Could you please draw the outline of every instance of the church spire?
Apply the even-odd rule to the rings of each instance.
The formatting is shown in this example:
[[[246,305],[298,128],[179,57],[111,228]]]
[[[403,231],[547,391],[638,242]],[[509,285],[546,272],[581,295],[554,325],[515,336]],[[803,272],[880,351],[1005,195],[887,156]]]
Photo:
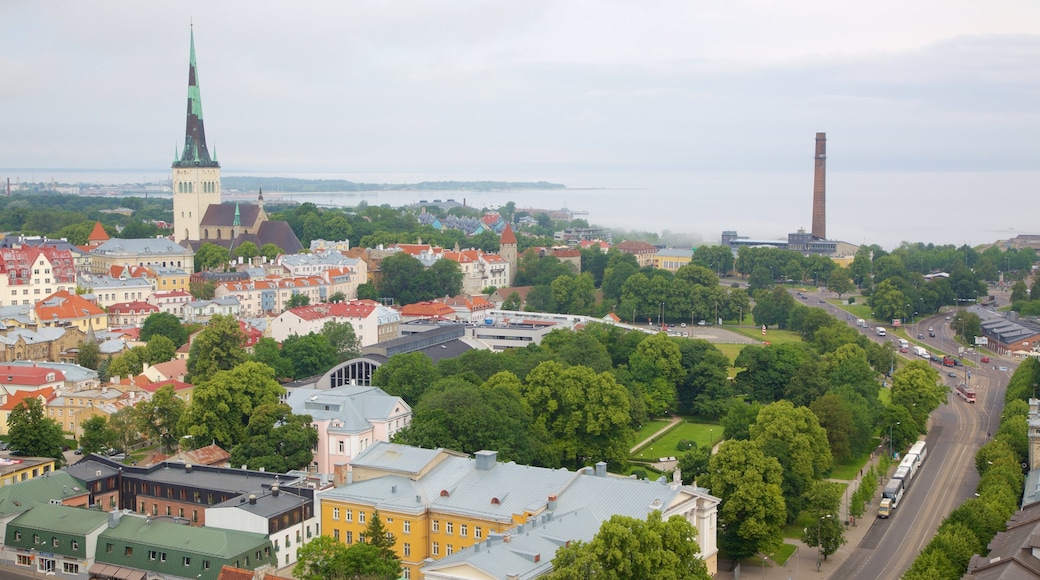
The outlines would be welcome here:
[[[175,161],[174,166],[189,166],[218,167],[218,163],[211,157],[206,145],[203,117],[195,53],[193,29],[192,27],[190,43],[190,56],[188,82],[188,94],[185,145],[179,160]]]

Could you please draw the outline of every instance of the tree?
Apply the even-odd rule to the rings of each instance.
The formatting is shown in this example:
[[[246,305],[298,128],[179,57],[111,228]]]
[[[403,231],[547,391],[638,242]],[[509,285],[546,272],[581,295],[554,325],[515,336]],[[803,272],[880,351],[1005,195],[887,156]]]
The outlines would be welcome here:
[[[189,282],[189,293],[195,298],[201,300],[210,300],[214,298],[216,286],[211,282]]]
[[[332,303],[338,303],[346,301],[346,295],[342,292],[337,292],[328,297],[327,302]]]
[[[722,500],[718,516],[720,526],[719,545],[734,562],[759,553],[771,553],[781,544],[783,535],[782,529],[787,513],[782,489],[783,469],[775,457],[766,456],[758,445],[752,442],[731,440],[723,443],[709,462],[708,472],[702,483],[711,490],[711,494]]]
[[[176,346],[172,340],[163,335],[156,334],[152,336],[147,342],[144,354],[144,362],[149,365],[157,364],[170,361],[176,356]]]
[[[172,341],[177,349],[188,341],[188,332],[181,322],[174,314],[166,312],[157,312],[147,317],[141,327],[140,336],[141,341],[147,342],[155,335],[161,335],[167,337]]]
[[[175,450],[179,442],[182,431],[179,423],[185,409],[185,402],[176,396],[174,387],[170,385],[164,385],[157,390],[150,401],[139,403],[135,407],[135,416],[137,429],[145,438],[158,442],[164,453],[170,453]]]
[[[240,363],[231,370],[218,371],[207,380],[195,384],[192,402],[181,417],[180,429],[191,438],[191,447],[197,448],[214,442],[228,450],[245,440],[249,418],[255,409],[265,404],[276,404],[284,391],[274,378],[274,371],[266,365],[251,361]]]
[[[303,336],[291,335],[282,342],[282,356],[293,364],[293,378],[298,379],[319,375],[324,373],[336,365],[339,360],[335,348],[324,335],[312,333]]]
[[[761,292],[756,294],[756,304],[752,311],[753,316],[756,324],[767,326],[776,324],[778,328],[786,328],[792,312],[796,305],[794,298],[783,287],[777,287],[768,292]]]
[[[410,405],[416,406],[421,396],[429,386],[442,376],[429,357],[420,352],[395,354],[376,370],[372,377],[372,384],[381,388],[388,394],[401,397]]]
[[[512,373],[505,372],[497,374],[482,387],[465,383],[446,390],[427,391],[416,406],[410,426],[399,434],[397,441],[425,448],[447,448],[467,453],[488,449],[497,450],[501,461],[515,461],[521,464],[530,463],[534,458],[532,443],[529,433],[530,413],[519,394],[520,382]]]
[[[1025,282],[1021,280],[1017,280],[1011,287],[1011,295],[1010,299],[1012,303],[1025,301],[1029,299],[1029,294],[1027,286]]]
[[[121,355],[112,360],[107,369],[109,376],[116,377],[130,377],[135,376],[143,372],[144,368],[147,364],[147,354],[146,347],[140,346],[132,348]]]
[[[509,311],[519,311],[521,307],[521,299],[519,293],[514,291],[508,295],[501,308],[502,310]]]
[[[100,359],[100,350],[98,344],[93,341],[84,341],[79,344],[78,351],[76,359],[76,363],[92,370],[97,370]]]
[[[811,525],[804,528],[802,541],[811,547],[819,547],[819,552],[826,558],[848,541],[844,536],[844,528],[839,519],[839,509],[843,490],[840,484],[827,481],[815,481],[806,496],[806,511],[811,518],[816,521],[816,526]]]
[[[290,309],[304,306],[308,306],[310,304],[310,300],[309,296],[301,293],[295,293],[286,301],[285,308]]]
[[[677,409],[677,394],[676,385],[685,376],[686,372],[682,365],[682,355],[676,343],[662,332],[641,341],[630,359],[630,367],[633,377],[643,385],[648,413],[652,416],[659,416],[670,410]]]
[[[220,371],[232,369],[246,361],[247,357],[243,345],[245,338],[237,320],[233,316],[217,315],[211,318],[208,327],[197,335],[190,348],[187,369],[189,374],[188,382],[198,384],[207,380]]]
[[[317,432],[310,425],[313,418],[309,415],[294,415],[288,405],[281,403],[267,403],[255,408],[250,415],[246,430],[246,439],[231,450],[231,463],[236,466],[244,465],[253,470],[263,469],[274,473],[285,473],[291,470],[304,470],[313,460],[313,449],[317,442]]]
[[[901,406],[908,410],[913,418],[916,425],[924,432],[925,424],[930,413],[947,400],[948,387],[941,383],[939,373],[926,362],[919,360],[915,360],[895,372],[892,377],[891,404]]]
[[[10,448],[25,456],[44,457],[50,457],[55,459],[55,465],[59,467],[65,463],[62,449],[65,443],[65,437],[60,424],[53,420],[45,417],[42,402],[37,398],[26,398],[12,409],[7,420]]]
[[[268,337],[264,337],[259,339],[253,348],[252,360],[258,362],[265,364],[274,370],[275,376],[278,380],[292,378],[294,373],[293,365],[292,361],[283,356],[280,345],[272,338]]]
[[[374,510],[366,525],[365,538],[365,542],[379,549],[379,554],[382,559],[396,563],[399,569],[400,561],[392,547],[396,544],[396,539],[394,535],[387,531],[383,523],[378,510]],[[399,576],[395,575],[391,578],[396,578]]]
[[[696,479],[707,473],[708,467],[712,453],[711,445],[698,446],[694,443],[692,448],[682,453],[678,456],[677,467],[680,471],[680,474],[684,485],[692,485]]]
[[[765,454],[776,458],[783,468],[783,490],[788,524],[796,519],[803,506],[805,495],[811,488],[813,482],[821,478],[831,468],[832,458],[826,432],[820,425],[815,415],[807,407],[795,407],[790,401],[782,400],[763,407],[754,425],[750,427],[751,441],[757,444]]]
[[[321,332],[334,347],[339,361],[347,361],[360,355],[360,343],[350,322],[338,322],[330,320],[323,325]]]
[[[653,510],[644,520],[616,514],[603,523],[595,536],[588,543],[576,541],[558,549],[552,561],[553,571],[545,577],[551,580],[580,580],[590,578],[625,580],[647,580],[661,578],[704,580],[709,578],[705,564],[698,556],[699,546],[694,539],[698,530],[680,515],[673,515],[667,520],[662,520],[661,511]]]
[[[974,344],[975,337],[982,335],[981,330],[981,319],[976,313],[965,310],[959,310],[954,316],[951,322],[951,328],[969,344]]]
[[[826,431],[831,453],[834,461],[841,462],[852,456],[852,441],[856,434],[856,427],[855,418],[846,401],[834,393],[827,393],[811,403],[810,408],[814,414],[818,417],[820,424]]]
[[[298,548],[297,557],[297,562],[293,569],[293,576],[302,580],[334,580],[347,578],[345,574],[341,571],[345,566],[347,546],[329,535],[322,534],[310,540]]]
[[[827,285],[828,289],[838,294],[839,300],[843,294],[851,292],[856,288],[850,276],[850,271],[846,268],[839,267],[833,269],[827,281]]]
[[[267,243],[259,248],[259,255],[265,257],[269,261],[274,261],[280,254],[284,253],[282,249],[272,243]]]
[[[235,247],[232,257],[241,258],[247,262],[251,261],[254,257],[258,256],[260,252],[255,243],[251,241],[246,241]]]
[[[103,416],[98,415],[89,418],[82,422],[81,426],[83,433],[79,440],[79,446],[82,450],[84,454],[99,453],[112,447],[117,441],[117,434],[109,425],[107,419]]]
[[[230,254],[227,248],[208,242],[202,244],[196,252],[194,260],[195,271],[197,272],[224,267],[230,260]]]
[[[373,283],[367,282],[359,285],[357,291],[357,299],[362,300],[368,299],[373,300],[379,300],[380,294]]]
[[[685,340],[678,343],[681,354],[681,364],[686,371],[684,376],[677,386],[680,409],[685,413],[695,413],[713,417],[721,417],[733,403],[733,394],[732,381],[728,378],[729,359],[718,348],[704,340]]]
[[[125,452],[130,447],[131,443],[137,439],[137,433],[134,407],[125,407],[110,416],[109,421],[109,425],[114,432],[115,440],[114,447]]]

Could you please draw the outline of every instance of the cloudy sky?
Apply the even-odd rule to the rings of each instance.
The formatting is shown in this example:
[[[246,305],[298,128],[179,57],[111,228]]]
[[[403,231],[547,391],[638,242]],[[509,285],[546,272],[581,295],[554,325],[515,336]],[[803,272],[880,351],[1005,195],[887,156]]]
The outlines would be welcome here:
[[[1040,170],[1040,3],[1035,0],[874,0],[867,2],[768,0],[522,0],[350,0],[343,2],[0,2],[0,95],[5,113],[0,132],[0,176],[25,168],[141,169],[165,177],[175,148],[183,145],[189,29],[193,21],[207,135],[226,172],[337,174],[400,181],[414,179],[538,179],[611,185],[610,174],[625,174],[629,186],[643,175],[677,173],[811,172],[813,133],[828,132],[829,172],[1027,172]]]

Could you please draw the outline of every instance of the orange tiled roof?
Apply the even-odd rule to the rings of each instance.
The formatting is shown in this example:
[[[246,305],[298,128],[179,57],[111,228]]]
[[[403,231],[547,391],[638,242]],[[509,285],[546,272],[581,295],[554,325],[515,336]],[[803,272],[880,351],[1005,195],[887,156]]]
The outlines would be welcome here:
[[[16,391],[8,396],[7,401],[2,405],[0,405],[0,410],[10,411],[27,399],[31,398],[42,397],[44,401],[48,401],[54,397],[55,390],[49,386],[44,388],[31,391]]]
[[[95,243],[99,243],[110,240],[110,238],[99,221],[96,221],[93,229],[91,233],[88,237],[88,242]]]
[[[500,237],[500,244],[511,244],[516,245],[518,242],[516,237],[512,229],[510,224],[507,223]]]
[[[426,301],[407,305],[402,308],[402,316],[437,317],[453,316],[455,313],[454,309],[442,302]]]
[[[42,301],[37,303],[35,307],[36,318],[38,321],[51,322],[55,320],[74,320],[108,315],[95,304],[78,295],[62,290],[54,293]]]
[[[378,305],[374,300],[353,300],[348,302],[310,305],[291,309],[290,312],[304,320],[319,320],[325,318],[335,317],[358,318],[367,318]]]

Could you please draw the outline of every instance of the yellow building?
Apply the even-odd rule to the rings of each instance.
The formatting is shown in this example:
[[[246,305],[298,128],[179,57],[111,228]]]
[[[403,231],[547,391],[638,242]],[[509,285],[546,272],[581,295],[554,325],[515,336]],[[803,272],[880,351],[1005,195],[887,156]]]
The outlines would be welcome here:
[[[689,486],[660,484],[607,476],[605,463],[575,472],[497,462],[497,452],[479,451],[471,458],[443,449],[431,450],[378,442],[352,461],[351,483],[319,494],[322,532],[348,545],[360,540],[372,515],[377,509],[387,530],[396,537],[395,549],[403,564],[404,577],[419,579],[426,559],[439,560],[527,523],[545,512],[561,513],[588,508],[603,521],[615,514],[645,517],[649,505],[663,510],[665,517],[682,512],[697,528],[701,554],[713,573],[717,556],[715,534],[718,499]]]
[[[28,457],[5,457],[0,459],[0,487],[6,486],[42,476],[53,471],[55,467],[53,458]]]
[[[185,269],[154,267],[153,274],[150,278],[154,292],[167,292],[177,290],[181,290],[188,291],[190,274]]]
[[[674,273],[680,268],[691,263],[693,258],[693,249],[687,249],[665,248],[657,251],[653,256],[653,262],[654,268],[666,270]]]

